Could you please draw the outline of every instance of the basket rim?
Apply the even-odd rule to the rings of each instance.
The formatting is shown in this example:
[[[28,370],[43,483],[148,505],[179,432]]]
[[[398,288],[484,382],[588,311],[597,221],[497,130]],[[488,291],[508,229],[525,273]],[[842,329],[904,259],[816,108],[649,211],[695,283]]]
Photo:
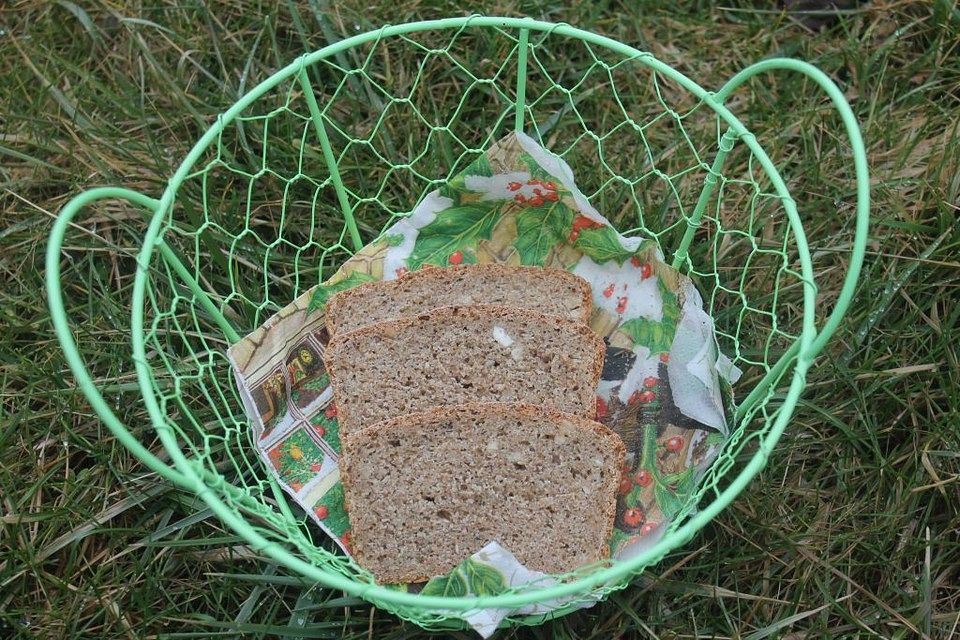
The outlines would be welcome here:
[[[176,469],[195,485],[197,493],[217,516],[257,549],[292,570],[328,586],[368,600],[402,607],[459,611],[486,608],[512,608],[583,593],[604,585],[619,588],[626,586],[629,577],[686,542],[728,505],[761,469],[785,429],[805,385],[805,375],[815,355],[814,342],[817,337],[814,316],[816,290],[810,253],[796,206],[775,166],[746,126],[711,93],[680,72],[647,53],[607,37],[561,23],[553,23],[524,18],[474,16],[412,22],[361,33],[303,55],[270,76],[239,99],[201,136],[168,182],[144,236],[133,288],[131,326],[133,355],[138,381],[151,420]],[[162,246],[162,223],[173,205],[177,191],[200,156],[230,121],[259,97],[312,64],[347,49],[376,40],[424,30],[465,29],[491,27],[544,32],[578,39],[632,58],[675,81],[712,109],[754,154],[782,200],[798,252],[804,299],[802,329],[792,348],[780,359],[794,364],[794,372],[776,420],[760,444],[758,452],[723,491],[715,491],[716,497],[669,535],[631,559],[617,562],[571,582],[504,595],[452,597],[411,594],[356,580],[305,561],[280,544],[262,537],[205,482],[195,462],[186,457],[160,408],[146,354],[144,312],[150,263],[157,248]]]

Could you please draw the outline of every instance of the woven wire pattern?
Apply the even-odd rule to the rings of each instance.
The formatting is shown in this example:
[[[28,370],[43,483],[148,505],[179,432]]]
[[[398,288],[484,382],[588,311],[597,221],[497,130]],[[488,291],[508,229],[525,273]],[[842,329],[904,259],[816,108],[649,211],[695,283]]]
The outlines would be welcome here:
[[[477,29],[467,26],[455,31],[428,31],[382,39],[337,54],[306,68],[360,234],[368,242],[468,164],[514,126],[520,33],[497,28]],[[182,184],[164,222],[163,237],[241,336],[254,329],[297,296],[331,275],[352,253],[352,245],[302,88],[293,76],[225,126]],[[579,40],[548,33],[530,33],[526,75],[525,130],[570,164],[579,185],[593,205],[622,231],[655,238],[669,259],[687,226],[725,129],[714,112],[684,89],[644,64],[644,56],[627,59]],[[227,340],[172,268],[156,256],[147,293],[146,342],[157,397],[168,424],[200,475],[264,537],[297,551],[307,562],[370,584],[372,577],[339,552],[300,510],[286,515],[277,503],[285,499],[262,466],[226,355]],[[794,244],[781,202],[747,146],[735,144],[720,175],[683,269],[694,279],[715,322],[721,348],[746,374],[735,390],[745,396],[799,336],[803,288]],[[777,396],[789,382],[793,368],[787,366],[738,421],[726,446],[667,535],[676,530],[701,500],[715,497],[778,415]],[[375,603],[422,626],[443,626],[449,617],[415,608]],[[593,570],[587,567],[559,579],[573,578]],[[625,585],[619,582],[597,590],[605,593]]]

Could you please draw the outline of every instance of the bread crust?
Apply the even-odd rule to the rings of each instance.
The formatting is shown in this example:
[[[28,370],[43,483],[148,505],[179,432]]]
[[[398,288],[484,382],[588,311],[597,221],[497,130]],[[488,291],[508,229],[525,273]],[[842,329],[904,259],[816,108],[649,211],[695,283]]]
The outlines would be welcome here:
[[[416,428],[422,424],[454,419],[466,415],[500,415],[519,416],[529,419],[549,418],[555,424],[566,422],[580,429],[592,431],[605,446],[609,448],[615,468],[606,492],[608,496],[603,506],[602,520],[606,523],[597,554],[597,561],[610,557],[608,541],[613,528],[616,511],[616,494],[620,469],[623,467],[626,451],[625,445],[619,436],[603,424],[580,416],[560,411],[551,407],[526,403],[475,402],[434,408],[424,411],[387,419],[364,428],[353,434],[349,440],[344,440],[340,465],[341,482],[344,486],[345,506],[349,514],[350,506],[347,498],[351,485],[351,458],[361,457],[365,442],[384,433],[393,433]],[[432,576],[411,573],[388,577],[389,583],[414,583],[428,581]],[[355,537],[350,551],[362,567],[365,563],[362,540]]]
[[[334,336],[337,332],[336,319],[340,314],[340,309],[352,299],[365,295],[370,291],[380,289],[388,292],[405,286],[423,281],[424,287],[436,286],[456,279],[466,273],[473,273],[479,278],[493,274],[504,275],[529,275],[542,278],[556,278],[563,281],[566,285],[578,288],[581,294],[582,322],[588,323],[592,313],[592,291],[588,282],[580,276],[562,269],[533,266],[519,266],[494,263],[454,266],[439,268],[429,268],[407,273],[395,280],[367,282],[335,294],[326,302],[325,320],[329,335]]]

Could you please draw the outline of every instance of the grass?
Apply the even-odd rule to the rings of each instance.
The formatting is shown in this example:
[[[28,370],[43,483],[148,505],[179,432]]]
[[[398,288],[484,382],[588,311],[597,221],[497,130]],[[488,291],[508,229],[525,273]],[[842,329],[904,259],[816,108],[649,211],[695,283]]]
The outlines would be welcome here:
[[[670,3],[586,3],[575,9],[528,3],[522,13],[583,26],[648,50],[711,88],[748,63],[773,55],[797,56],[822,67],[840,83],[863,125],[873,180],[873,227],[861,284],[849,316],[808,377],[808,390],[767,468],[736,501],[686,546],[599,606],[534,628],[499,632],[500,638],[730,638],[821,637],[946,638],[960,633],[960,295],[960,8],[952,1],[880,0],[844,11],[832,25],[814,33],[799,19],[741,2],[688,2],[681,13]],[[370,9],[353,0],[335,9],[323,2],[76,3],[17,1],[0,8],[0,331],[0,637],[263,637],[416,638],[429,634],[351,598],[306,584],[258,556],[195,499],[159,482],[105,430],[74,385],[51,330],[43,294],[42,252],[52,219],[70,197],[88,186],[121,185],[156,196],[198,135],[239,96],[277,67],[336,36],[391,22],[463,13],[457,4],[401,1]],[[846,150],[819,97],[791,78],[769,78],[733,101],[788,179],[813,246],[825,306],[839,289],[852,232],[850,168]],[[114,201],[92,207],[69,237],[62,264],[66,294],[84,356],[121,418],[143,436],[147,422],[128,357],[132,255],[144,230],[140,213]],[[419,140],[388,124],[395,156],[415,151]],[[242,160],[258,143],[249,126],[231,148]],[[241,306],[239,322],[252,328],[270,307]],[[425,186],[413,181],[390,197],[400,206]],[[383,220],[382,211],[362,219],[367,238]],[[282,279],[269,294],[282,302],[293,285]],[[266,210],[256,220],[273,231],[280,220]],[[438,91],[457,87],[438,76],[428,76]],[[222,286],[226,272],[214,267],[208,277]],[[358,155],[351,166],[362,174],[367,162]],[[489,13],[511,13],[507,4],[489,7]]]

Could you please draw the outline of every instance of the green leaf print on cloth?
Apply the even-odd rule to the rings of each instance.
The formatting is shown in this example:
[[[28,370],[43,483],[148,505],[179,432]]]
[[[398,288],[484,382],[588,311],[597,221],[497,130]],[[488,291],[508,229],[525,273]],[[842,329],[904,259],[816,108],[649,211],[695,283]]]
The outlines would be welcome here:
[[[269,459],[283,481],[295,491],[299,491],[321,469],[325,456],[324,452],[302,428],[298,427],[291,435],[273,447],[268,454]]]
[[[624,322],[619,326],[619,330],[628,335],[633,342],[634,346],[646,346],[652,354],[669,352],[673,342],[680,316],[680,311],[676,294],[667,287],[662,280],[658,280],[657,286],[662,300],[662,320],[659,322],[640,317],[630,319]]]
[[[344,496],[342,483],[338,482],[329,489],[313,507],[314,513],[333,534],[340,537],[349,530],[349,520],[344,505]]]
[[[462,248],[475,244],[477,240],[490,238],[493,229],[500,216],[500,202],[489,201],[462,205],[441,211],[432,223],[420,229],[407,265],[410,270],[416,270],[427,264],[438,266],[445,266],[452,263],[457,264],[464,262]],[[460,251],[459,259],[454,255]]]
[[[505,576],[498,569],[488,565],[469,558],[458,567],[466,577],[469,590],[474,595],[494,595],[502,592],[508,588]]]
[[[304,389],[315,391],[324,391],[329,385],[329,374],[324,373],[319,376],[306,381],[303,385]]]
[[[421,591],[420,595],[454,597],[461,597],[467,595],[468,589],[466,581],[459,571],[455,570],[445,576],[435,577],[428,581]]]
[[[498,594],[508,590],[507,577],[495,567],[471,557],[463,561],[446,575],[430,579],[420,592],[423,595],[459,596],[470,595],[481,596]]]
[[[674,333],[681,316],[681,311],[676,293],[669,288],[662,279],[658,281],[658,289],[661,295],[663,307],[662,317],[663,316],[662,322],[672,327]]]
[[[553,180],[557,176],[553,176],[532,157],[529,153],[521,152],[519,156],[520,161],[526,166],[532,178],[544,180]]]
[[[318,286],[315,290],[307,310],[308,315],[318,310],[322,310],[331,296],[338,292],[352,288],[360,284],[376,280],[372,275],[358,271],[354,271],[338,282],[328,285],[326,284]]]
[[[676,490],[670,488],[669,486],[658,483],[655,487],[655,494],[658,505],[665,519],[672,519],[676,514],[684,505],[684,501],[678,494]]]
[[[493,175],[493,170],[489,160],[486,155],[479,155],[462,173],[462,175],[478,175],[480,176],[489,177]]]
[[[313,416],[310,420],[310,425],[315,435],[326,442],[335,453],[339,454],[341,450],[341,445],[339,435],[339,427],[336,410],[336,405],[331,403],[324,409]]]
[[[630,250],[625,248],[621,243],[619,234],[611,226],[599,226],[580,230],[574,245],[597,263],[603,263],[611,260],[621,264],[636,254],[645,247],[642,243],[639,249]]]
[[[478,176],[489,177],[493,175],[493,170],[488,159],[485,155],[481,155],[476,159],[463,171],[452,178],[445,184],[438,189],[439,194],[452,200],[455,206],[460,204],[462,195],[471,191],[466,187],[466,176]]]
[[[522,264],[538,266],[543,264],[547,255],[552,247],[566,238],[573,221],[574,213],[561,202],[553,202],[548,205],[532,206],[525,207],[518,213],[516,218],[517,236],[513,244],[517,250]]]
[[[669,352],[672,343],[675,327],[670,327],[666,323],[653,321],[643,318],[634,318],[621,324],[619,329],[630,337],[635,346],[645,346],[654,354],[658,353]]]

